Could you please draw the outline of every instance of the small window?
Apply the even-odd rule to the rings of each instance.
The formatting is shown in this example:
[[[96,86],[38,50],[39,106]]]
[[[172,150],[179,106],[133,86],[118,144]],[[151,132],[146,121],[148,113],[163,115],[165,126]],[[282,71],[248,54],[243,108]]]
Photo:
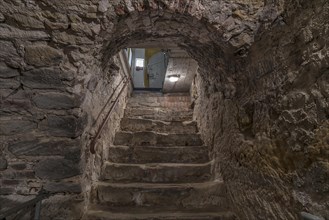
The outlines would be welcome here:
[[[139,71],[144,69],[144,59],[140,58],[136,58],[136,62],[135,67],[136,65],[136,71]]]

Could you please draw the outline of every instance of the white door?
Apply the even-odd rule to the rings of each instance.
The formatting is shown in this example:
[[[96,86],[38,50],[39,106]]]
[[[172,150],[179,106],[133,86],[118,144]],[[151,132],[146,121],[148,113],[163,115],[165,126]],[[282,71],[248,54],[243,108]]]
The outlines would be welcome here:
[[[155,54],[150,58],[150,59],[147,66],[148,70],[147,72],[149,77],[149,87],[152,88],[162,88],[165,75],[166,71],[165,58],[165,56],[163,52],[159,52]]]

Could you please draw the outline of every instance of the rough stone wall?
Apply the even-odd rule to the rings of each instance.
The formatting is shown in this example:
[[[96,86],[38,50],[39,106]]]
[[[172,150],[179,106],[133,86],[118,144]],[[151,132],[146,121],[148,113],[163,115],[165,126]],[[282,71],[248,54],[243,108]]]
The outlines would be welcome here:
[[[95,38],[100,26],[92,22],[82,9],[69,7],[64,10],[50,7],[43,1],[0,1],[0,115],[0,134],[1,138],[0,167],[0,208],[3,212],[5,208],[14,207],[17,203],[34,198],[41,187],[56,194],[44,202],[42,218],[59,219],[79,219],[88,199],[88,191],[93,180],[97,179],[101,164],[106,156],[106,152],[102,148],[109,144],[117,127],[125,106],[125,99],[129,92],[129,86],[125,90],[111,116],[96,147],[97,151],[96,155],[89,155],[89,145],[92,138],[109,108],[108,106],[101,115],[101,109],[125,75],[120,69],[120,64],[116,56],[109,59],[101,65],[100,55],[96,53],[98,42]]]
[[[329,184],[328,125],[329,121],[328,102],[329,75],[328,32],[329,4],[325,1],[287,1],[283,12],[271,26],[261,26],[248,55],[244,58],[236,59],[227,69],[226,73],[230,73],[230,86],[217,81],[213,84],[209,84],[208,78],[200,74],[196,80],[197,100],[195,112],[201,131],[209,145],[213,147],[213,154],[218,162],[217,166],[225,181],[233,203],[242,219],[297,219],[297,214],[302,211],[306,211],[321,216],[325,219],[329,218]]]
[[[115,133],[119,128],[120,121],[123,116],[128,96],[130,96],[131,90],[131,85],[130,80],[120,68],[121,64],[118,57],[113,57],[112,59],[113,63],[110,71],[104,77],[104,72],[100,71],[101,75],[92,74],[91,78],[88,85],[88,91],[86,94],[86,101],[82,107],[89,115],[91,124],[86,127],[83,137],[82,149],[86,150],[82,154],[81,166],[83,171],[82,181],[85,205],[84,210],[88,206],[89,200],[89,193],[94,183],[98,180],[102,178],[101,171],[103,167],[103,163],[107,161],[108,155],[108,148],[113,142]],[[91,154],[90,149],[92,142],[108,113],[112,104],[118,96],[119,97],[118,102],[114,107],[110,114],[108,121],[105,125],[98,140],[95,145],[96,154]],[[122,87],[124,89],[122,94],[119,96]],[[99,65],[95,67],[99,69]]]

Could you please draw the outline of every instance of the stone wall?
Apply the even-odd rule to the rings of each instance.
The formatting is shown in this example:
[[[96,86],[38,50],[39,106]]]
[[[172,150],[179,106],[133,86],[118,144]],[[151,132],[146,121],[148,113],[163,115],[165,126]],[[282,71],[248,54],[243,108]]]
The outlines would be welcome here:
[[[224,84],[219,81],[209,83],[208,77],[199,74],[195,81],[196,101],[195,116],[199,123],[201,132],[208,144],[212,147],[213,155],[217,162],[218,173],[222,174],[227,186],[233,204],[239,213],[242,219],[296,219],[299,212],[306,211],[329,219],[329,193],[328,188],[329,171],[328,138],[329,108],[328,89],[329,84],[328,33],[329,4],[324,1],[300,2],[294,6],[290,1],[285,4],[286,9],[271,26],[262,26],[255,37],[255,41],[246,57],[232,62],[223,75],[231,82]],[[227,78],[226,73],[232,74]]]
[[[126,88],[114,110],[96,146],[97,154],[92,156],[89,152],[89,145],[99,126],[108,110],[109,106],[102,112],[101,110],[117,86],[120,91],[122,86],[121,81],[125,76],[120,67],[120,63],[115,55],[101,65],[100,55],[96,53],[98,42],[95,38],[99,30],[99,26],[89,20],[88,16],[73,9],[67,14],[59,8],[54,10],[41,1],[0,1],[0,101],[1,105],[0,114],[0,129],[1,141],[0,164],[0,207],[1,211],[34,197],[42,187],[56,195],[44,201],[42,218],[61,219],[78,219],[88,200],[88,191],[94,180],[98,178],[99,170],[106,155],[105,146],[109,145],[118,126],[119,120],[122,116],[126,97],[129,93],[130,85]],[[88,24],[84,20],[88,21],[90,28],[82,26]]]

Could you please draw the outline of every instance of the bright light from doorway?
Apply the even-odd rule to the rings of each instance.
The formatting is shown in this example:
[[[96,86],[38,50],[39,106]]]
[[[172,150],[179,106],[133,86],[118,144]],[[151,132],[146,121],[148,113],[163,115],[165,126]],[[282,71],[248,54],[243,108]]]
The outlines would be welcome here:
[[[135,63],[136,67],[140,67],[143,68],[144,66],[144,59],[140,58],[136,58],[136,65]]]
[[[180,76],[181,75],[171,75],[169,76],[168,77],[170,82],[177,82],[179,80]]]

